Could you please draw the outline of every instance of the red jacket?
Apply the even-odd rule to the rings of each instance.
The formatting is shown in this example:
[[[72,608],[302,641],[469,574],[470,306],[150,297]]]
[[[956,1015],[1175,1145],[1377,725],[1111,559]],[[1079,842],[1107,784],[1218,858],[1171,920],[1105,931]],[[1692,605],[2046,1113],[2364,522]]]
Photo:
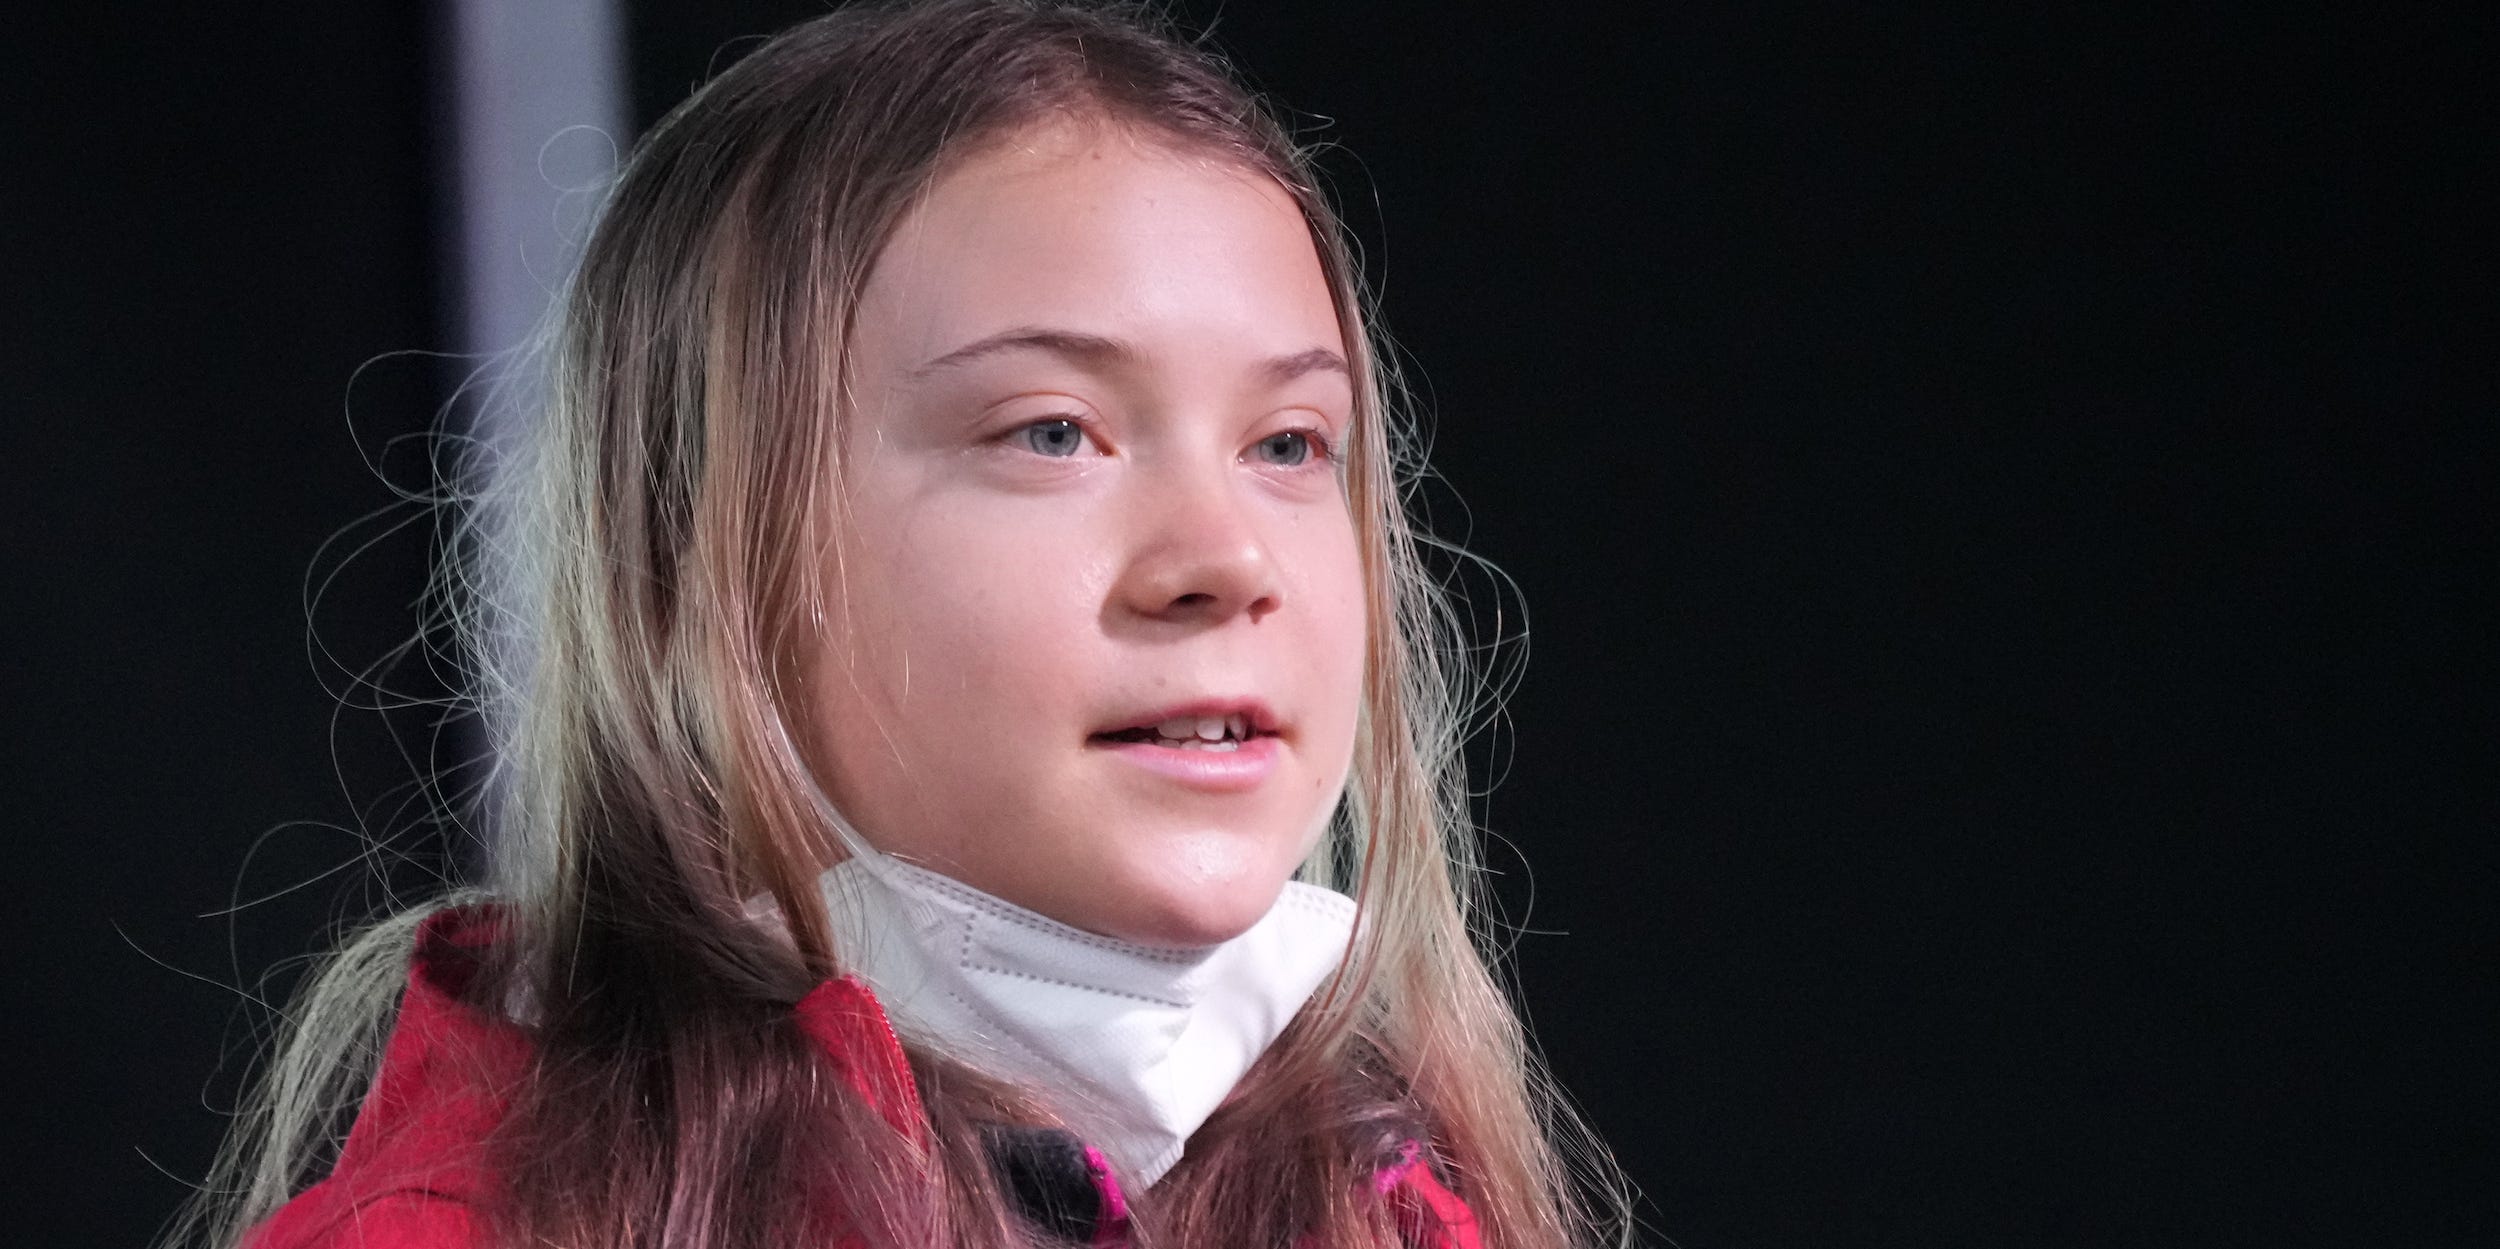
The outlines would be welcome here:
[[[522,1028],[474,1010],[462,1000],[486,934],[477,912],[453,910],[434,915],[422,927],[396,1024],[377,1074],[331,1175],[285,1205],[246,1239],[248,1249],[474,1249],[483,1244],[482,1208],[494,1184],[480,1147],[504,1111],[500,1090],[511,1088],[526,1074],[530,1045]],[[907,1061],[879,1003],[863,981],[849,977],[822,983],[795,1006],[798,1022],[850,1086],[904,1133],[916,1132],[924,1119]],[[1369,1187],[1390,1205],[1404,1239],[1416,1249],[1481,1249],[1474,1220],[1462,1201],[1440,1184],[1411,1142],[1401,1161],[1378,1171]],[[1093,1245],[1125,1245],[1126,1205],[1101,1156],[1088,1147],[1083,1155],[1097,1193]]]

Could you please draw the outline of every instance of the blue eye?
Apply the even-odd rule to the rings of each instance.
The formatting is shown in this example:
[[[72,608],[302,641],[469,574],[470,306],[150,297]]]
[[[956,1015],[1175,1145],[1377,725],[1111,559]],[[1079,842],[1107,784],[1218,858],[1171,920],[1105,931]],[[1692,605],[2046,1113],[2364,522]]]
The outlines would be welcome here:
[[[1277,433],[1262,440],[1254,446],[1264,462],[1281,467],[1299,467],[1308,462],[1317,449],[1315,437],[1309,431],[1294,430]]]
[[[1067,458],[1081,451],[1086,440],[1082,427],[1071,419],[1054,418],[1032,423],[1017,430],[1014,435],[1028,448],[1041,455],[1054,458]]]

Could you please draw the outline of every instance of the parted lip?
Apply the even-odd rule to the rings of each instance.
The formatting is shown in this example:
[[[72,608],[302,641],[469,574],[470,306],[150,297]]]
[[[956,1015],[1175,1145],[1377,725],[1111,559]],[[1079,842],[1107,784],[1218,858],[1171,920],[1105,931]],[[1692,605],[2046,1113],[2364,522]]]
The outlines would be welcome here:
[[[1096,731],[1094,736],[1098,737],[1140,729],[1153,729],[1174,719],[1243,716],[1255,735],[1280,734],[1284,726],[1272,708],[1262,700],[1249,697],[1208,697],[1175,704],[1156,710],[1143,711]]]

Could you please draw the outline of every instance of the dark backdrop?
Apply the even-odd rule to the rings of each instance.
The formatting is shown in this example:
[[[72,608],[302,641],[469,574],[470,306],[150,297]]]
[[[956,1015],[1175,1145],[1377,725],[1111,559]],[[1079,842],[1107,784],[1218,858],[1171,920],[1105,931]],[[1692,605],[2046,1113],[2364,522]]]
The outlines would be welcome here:
[[[2494,115],[2468,76],[2491,43],[2488,17],[2291,5],[2052,17],[2014,6],[1665,5],[1623,10],[1264,2],[1222,5],[1216,39],[1337,152],[1327,160],[1435,415],[1439,522],[1516,579],[1516,597],[1474,575],[1480,613],[1534,639],[1505,724],[1477,748],[1527,1006],[1551,1062],[1644,1189],[1651,1242],[1690,1246],[2458,1243],[2489,1222],[2492,830],[2490,205],[2473,191]],[[13,1234],[40,1244],[138,1244],[204,1167],[249,1019],[234,992],[377,896],[353,879],[354,829],[394,835],[401,881],[420,884],[446,853],[411,784],[437,717],[338,709],[355,673],[407,637],[430,531],[392,492],[425,484],[423,449],[387,443],[430,424],[448,370],[419,355],[452,343],[436,273],[440,116],[426,14],[407,5],[52,8],[2,44],[6,527],[14,1173]],[[635,114],[644,123],[743,43],[816,3],[632,4]],[[327,596],[310,653],[301,598],[370,537]],[[394,689],[439,694],[423,664],[404,664]]]

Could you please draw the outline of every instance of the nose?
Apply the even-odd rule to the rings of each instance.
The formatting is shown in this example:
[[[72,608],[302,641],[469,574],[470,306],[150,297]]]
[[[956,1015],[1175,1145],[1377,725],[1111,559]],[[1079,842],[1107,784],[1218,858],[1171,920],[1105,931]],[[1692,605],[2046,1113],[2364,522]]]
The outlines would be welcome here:
[[[1139,617],[1180,622],[1217,622],[1242,614],[1257,622],[1283,605],[1284,591],[1277,562],[1262,528],[1255,501],[1244,497],[1243,488],[1220,470],[1193,474],[1187,480],[1159,482],[1141,492],[1131,516],[1137,539],[1116,589],[1117,599]]]

